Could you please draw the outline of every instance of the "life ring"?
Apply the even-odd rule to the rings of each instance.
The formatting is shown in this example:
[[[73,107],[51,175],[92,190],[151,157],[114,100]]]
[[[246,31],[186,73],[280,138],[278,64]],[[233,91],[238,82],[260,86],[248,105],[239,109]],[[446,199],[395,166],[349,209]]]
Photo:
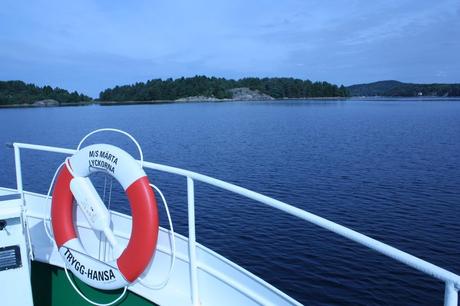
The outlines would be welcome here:
[[[144,272],[155,252],[158,237],[159,223],[157,204],[147,176],[137,161],[125,151],[112,145],[104,144],[94,144],[86,147],[78,151],[68,159],[68,167],[64,166],[58,176],[53,193],[51,208],[52,226],[56,243],[60,253],[67,267],[81,280],[92,287],[108,290],[121,288],[133,282]],[[87,178],[92,172],[103,171],[114,177],[121,185],[125,191],[130,203],[132,215],[132,227],[131,236],[128,244],[117,259],[111,262],[102,262],[88,255],[76,233],[74,222],[74,208],[73,204],[74,196],[70,186],[72,180],[76,177]]]

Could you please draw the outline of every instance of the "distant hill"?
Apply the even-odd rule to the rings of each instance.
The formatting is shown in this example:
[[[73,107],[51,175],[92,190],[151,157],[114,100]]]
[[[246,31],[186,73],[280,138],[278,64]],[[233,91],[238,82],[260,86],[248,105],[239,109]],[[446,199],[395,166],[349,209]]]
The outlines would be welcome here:
[[[386,81],[381,81],[364,84],[358,84],[346,87],[351,96],[381,96],[398,97],[396,96],[404,97],[427,96],[449,97],[460,96],[460,84],[423,84],[405,83],[393,80]]]
[[[0,81],[0,105],[9,105],[32,104],[38,101],[43,105],[45,101],[55,100],[61,104],[74,103],[93,100],[91,98],[75,91],[71,93],[68,91],[57,87],[53,88],[49,86],[40,87],[33,84],[27,84],[22,81]]]
[[[325,82],[313,82],[309,80],[305,80],[290,78],[245,78],[237,80],[202,76],[194,76],[196,77],[172,79],[156,79],[129,85],[117,86],[102,91],[99,96],[99,101],[144,101],[167,100],[182,100],[188,97],[195,97],[199,96],[220,99],[232,99],[238,91],[233,90],[240,88],[246,88],[277,99],[290,98],[329,97],[343,97],[347,96],[347,92],[344,86],[339,86]]]

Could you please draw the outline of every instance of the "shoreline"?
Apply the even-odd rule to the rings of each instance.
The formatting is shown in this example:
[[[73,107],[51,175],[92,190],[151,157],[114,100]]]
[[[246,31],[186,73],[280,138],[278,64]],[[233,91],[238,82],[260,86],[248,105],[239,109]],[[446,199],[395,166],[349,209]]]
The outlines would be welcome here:
[[[61,107],[84,106],[90,106],[94,105],[105,106],[130,105],[147,105],[174,104],[197,103],[211,103],[234,102],[268,102],[291,101],[317,101],[321,100],[332,101],[346,101],[350,100],[367,101],[393,101],[397,100],[420,101],[460,101],[460,97],[439,97],[435,96],[413,97],[400,97],[378,96],[355,96],[353,97],[319,97],[297,98],[284,98],[269,100],[256,100],[228,99],[189,100],[162,100],[140,101],[96,101],[86,102],[64,103],[57,105],[45,105],[23,104],[6,104],[4,105],[0,104],[0,109],[11,108],[44,108]]]
[[[0,108],[47,108],[56,107],[79,106],[87,106],[96,105],[105,106],[128,105],[145,105],[168,104],[200,103],[210,103],[233,102],[265,102],[305,100],[347,100],[351,97],[311,97],[309,98],[286,98],[265,100],[261,99],[248,100],[240,99],[215,99],[199,100],[161,100],[139,101],[97,101],[87,102],[65,103],[57,105],[48,105],[20,104],[11,104],[1,105],[0,103]]]
[[[46,108],[59,107],[78,106],[88,106],[94,104],[93,102],[73,102],[71,103],[64,103],[57,105],[37,105],[28,103],[22,104],[0,104],[0,109],[3,108]]]

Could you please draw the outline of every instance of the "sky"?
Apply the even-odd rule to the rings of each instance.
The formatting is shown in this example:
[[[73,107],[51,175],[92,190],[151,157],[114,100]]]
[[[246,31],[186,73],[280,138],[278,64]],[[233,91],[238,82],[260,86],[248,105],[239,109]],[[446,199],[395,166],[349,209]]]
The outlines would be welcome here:
[[[387,0],[383,1],[355,0],[276,0],[255,1],[249,0],[130,0],[80,0],[76,1],[60,0],[2,0],[0,8],[0,80],[21,80],[42,86],[49,85],[82,92],[94,97],[106,88],[158,78],[204,75],[229,78],[256,77],[292,77],[347,85],[392,79],[408,82],[431,83],[460,83],[460,0]]]

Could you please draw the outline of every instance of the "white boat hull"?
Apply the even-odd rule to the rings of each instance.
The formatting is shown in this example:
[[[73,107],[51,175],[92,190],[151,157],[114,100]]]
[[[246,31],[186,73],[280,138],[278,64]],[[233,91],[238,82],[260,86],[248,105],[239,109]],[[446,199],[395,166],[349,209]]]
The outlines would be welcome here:
[[[197,243],[196,253],[199,300],[201,305],[301,305],[301,304],[256,276],[220,255]],[[159,305],[192,305],[188,244],[188,238],[175,233],[176,241],[176,262],[168,284],[164,288],[157,290],[148,289],[138,282],[129,286],[129,290]],[[34,260],[63,268],[64,263],[55,243],[49,239],[45,231],[43,223],[44,217],[50,232],[49,215],[51,201],[43,195],[29,192],[24,193],[27,221],[30,234]],[[170,231],[160,228],[157,250],[153,260],[142,276],[143,280],[149,284],[157,284],[162,282],[167,275],[171,259]],[[90,254],[96,258],[109,261],[112,257],[110,245],[90,228],[81,211],[77,209],[76,220],[77,230],[85,248]],[[131,217],[111,210],[111,216],[115,235],[121,245],[127,245],[131,230]],[[16,190],[0,188],[0,195],[16,192]]]

